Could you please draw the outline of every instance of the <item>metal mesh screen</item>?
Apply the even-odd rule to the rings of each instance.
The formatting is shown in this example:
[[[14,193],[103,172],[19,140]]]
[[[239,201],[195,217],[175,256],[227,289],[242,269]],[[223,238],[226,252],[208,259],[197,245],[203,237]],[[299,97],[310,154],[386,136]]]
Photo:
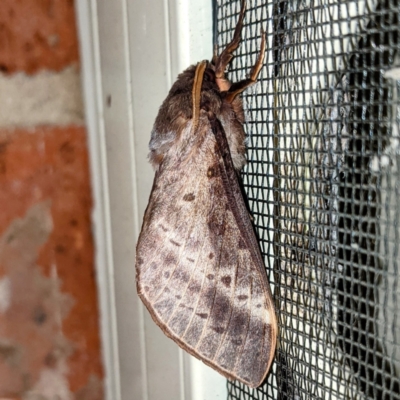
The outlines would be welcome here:
[[[266,62],[258,84],[245,93],[244,102],[247,112],[248,164],[243,174],[244,187],[251,207],[274,294],[280,329],[275,364],[264,385],[254,390],[236,382],[228,382],[229,399],[400,399],[400,278],[399,274],[400,200],[400,47],[399,22],[400,10],[398,1],[354,0],[320,0],[274,1],[248,0],[242,43],[231,66],[229,77],[233,82],[244,78],[255,61],[259,47],[261,26],[265,29],[267,37]],[[214,4],[215,38],[220,51],[232,37],[240,6],[240,1],[216,0]]]

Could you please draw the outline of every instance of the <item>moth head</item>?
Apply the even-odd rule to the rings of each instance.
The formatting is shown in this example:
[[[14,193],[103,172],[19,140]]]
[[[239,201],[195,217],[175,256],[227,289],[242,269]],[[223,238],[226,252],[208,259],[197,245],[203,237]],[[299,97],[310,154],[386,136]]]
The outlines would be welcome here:
[[[187,143],[198,136],[198,127],[202,124],[202,133],[206,124],[201,118],[217,118],[224,128],[235,167],[239,169],[243,166],[245,147],[244,143],[245,135],[243,128],[244,118],[242,103],[238,95],[255,82],[263,64],[266,41],[262,32],[261,50],[257,60],[250,73],[249,78],[232,84],[225,76],[225,71],[233,56],[233,52],[238,48],[241,38],[245,8],[245,0],[242,0],[242,5],[238,22],[232,40],[218,56],[216,50],[211,61],[203,61],[186,69],[177,79],[160,109],[153,128],[150,144],[150,160],[155,167],[161,164],[165,157],[169,154],[180,152]],[[190,135],[182,134],[187,131]]]
[[[215,72],[208,61],[201,61],[203,62],[191,66],[181,73],[171,88],[166,98],[160,108],[153,127],[150,144],[150,160],[155,166],[159,164],[163,158],[167,150],[176,143],[180,139],[182,132],[195,117],[198,120],[200,109],[204,109],[216,115],[221,107],[221,99],[215,77]],[[201,76],[195,74],[200,64],[203,66]]]
[[[220,63],[221,56],[217,56],[216,49],[216,45],[214,48],[214,55],[211,62],[210,63],[210,68],[213,72],[214,78],[215,83],[217,84],[218,88],[221,92],[226,92],[230,89],[231,85],[231,83],[225,76],[225,69],[222,74],[218,72],[218,66]]]

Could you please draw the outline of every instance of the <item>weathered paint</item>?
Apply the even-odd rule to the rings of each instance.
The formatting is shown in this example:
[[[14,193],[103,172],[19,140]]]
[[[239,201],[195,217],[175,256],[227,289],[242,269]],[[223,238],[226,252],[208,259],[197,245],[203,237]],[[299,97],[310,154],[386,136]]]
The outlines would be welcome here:
[[[41,71],[33,75],[28,75],[22,71],[10,76],[0,72],[0,129],[8,129],[18,127],[25,127],[55,125],[59,126],[74,125],[83,125],[84,118],[79,69],[75,66],[70,66],[57,73],[53,71]]]
[[[0,280],[0,314],[4,314],[8,309],[10,305],[11,293],[11,285],[9,277],[6,276],[1,279]]]

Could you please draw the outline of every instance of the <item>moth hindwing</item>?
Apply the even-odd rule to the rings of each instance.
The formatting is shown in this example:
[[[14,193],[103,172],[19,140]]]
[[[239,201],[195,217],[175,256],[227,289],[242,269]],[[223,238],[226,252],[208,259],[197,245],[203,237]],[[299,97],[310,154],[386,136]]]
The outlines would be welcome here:
[[[159,110],[151,136],[150,147],[150,160],[156,170],[154,184],[145,214],[136,252],[137,290],[140,297],[158,326],[181,347],[228,378],[238,380],[252,387],[259,386],[265,378],[272,362],[276,345],[277,325],[271,293],[258,243],[239,187],[238,172],[245,163],[245,134],[243,129],[244,115],[239,94],[256,80],[263,63],[266,36],[262,35],[261,51],[248,79],[232,84],[225,78],[225,70],[239,44],[246,5],[242,1],[242,8],[232,41],[219,56],[214,55],[212,62],[204,61],[187,69],[179,76]]]

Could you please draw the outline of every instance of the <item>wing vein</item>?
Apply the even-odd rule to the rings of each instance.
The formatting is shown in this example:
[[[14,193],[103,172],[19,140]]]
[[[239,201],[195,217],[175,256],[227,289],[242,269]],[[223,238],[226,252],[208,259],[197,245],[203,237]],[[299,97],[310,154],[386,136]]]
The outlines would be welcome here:
[[[212,305],[208,314],[207,320],[204,325],[201,334],[196,344],[200,343],[204,335],[205,330],[208,326],[209,321],[212,313],[215,302],[215,300],[217,288],[216,289],[217,283],[217,275],[216,273],[215,280],[215,288],[213,298]],[[219,251],[219,258],[218,263],[216,263],[217,266],[221,265],[220,264],[222,252],[222,248],[224,240],[224,235],[222,235],[222,238]],[[225,232],[226,224],[226,212],[224,215],[224,220],[223,224],[224,230]],[[220,270],[218,267],[218,275],[219,277]],[[197,349],[197,345],[196,345],[195,349]]]
[[[182,338],[185,337],[186,334],[189,328],[190,327],[194,317],[196,313],[194,312],[197,310],[198,304],[200,300],[201,296],[199,294],[196,304],[196,306],[192,308],[194,308],[192,315],[188,324],[184,332],[181,336]],[[201,289],[200,294],[204,285],[206,274],[207,273],[204,273],[201,286]],[[193,348],[196,349],[196,347]]]
[[[192,271],[190,275],[190,278],[182,296],[178,304],[181,304],[184,298],[189,287],[196,268],[206,241],[205,242],[205,238],[202,243],[201,249],[199,253],[198,254],[196,261],[193,266]],[[170,317],[166,322],[167,327],[170,320],[171,320],[176,313],[179,308],[177,307],[176,306]],[[195,310],[195,308],[193,311],[194,314]],[[190,321],[188,325],[189,326],[190,325]],[[205,275],[204,273],[203,280]]]
[[[174,273],[179,265],[183,255],[185,253],[184,248],[185,250],[185,246],[183,246],[180,250],[178,259],[175,265],[173,270],[171,272],[169,277],[166,282],[164,286],[160,291],[156,298],[153,300],[155,304],[157,301],[164,292],[170,281],[172,280]],[[186,236],[186,240],[183,242],[186,244],[188,240],[188,239],[192,233],[194,228],[193,225],[192,225],[188,232]],[[196,192],[199,186],[199,181],[196,186]],[[195,215],[197,215],[199,211],[196,211]],[[200,207],[195,207],[193,208],[197,209]]]
[[[230,323],[234,308],[232,304],[233,304],[233,298],[235,294],[235,291],[237,279],[238,261],[236,264],[235,272],[235,284],[231,294],[230,303],[231,307],[230,308],[230,313],[226,326],[226,328],[228,328]],[[228,333],[228,329],[225,329],[225,331],[220,343],[217,348],[213,360],[215,359]]]
[[[236,371],[237,365],[243,353],[247,340],[249,334],[249,330],[252,313],[251,311],[251,307],[249,307],[250,309],[247,325],[247,330],[245,338],[242,346],[233,368],[233,371]],[[249,300],[248,304],[251,304],[252,296],[252,279],[250,276],[250,283],[249,296]]]

